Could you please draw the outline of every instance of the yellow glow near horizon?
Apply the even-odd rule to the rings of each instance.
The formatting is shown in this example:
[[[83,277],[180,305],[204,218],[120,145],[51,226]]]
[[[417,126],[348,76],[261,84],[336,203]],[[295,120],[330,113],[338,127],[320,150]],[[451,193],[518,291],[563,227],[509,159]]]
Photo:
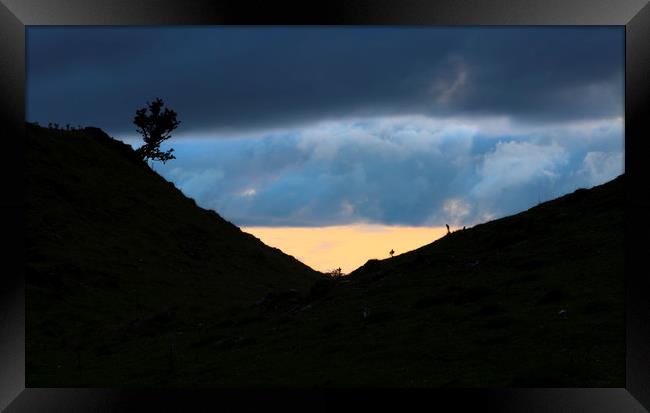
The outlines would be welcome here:
[[[355,225],[319,227],[245,227],[241,229],[251,234],[262,240],[267,245],[278,248],[316,270],[324,272],[330,271],[339,267],[347,274],[364,264],[370,259],[384,259],[390,257],[389,252],[392,248],[395,252],[394,256],[413,250],[430,243],[445,235],[447,231],[445,227],[418,227],[390,226],[370,224],[353,224]]]

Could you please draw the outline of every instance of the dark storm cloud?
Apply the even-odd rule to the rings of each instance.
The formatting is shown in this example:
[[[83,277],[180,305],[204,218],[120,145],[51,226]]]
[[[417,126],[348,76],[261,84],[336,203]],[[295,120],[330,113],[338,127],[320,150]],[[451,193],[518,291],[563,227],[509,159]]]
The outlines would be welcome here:
[[[179,133],[283,127],[324,119],[405,114],[442,116],[504,115],[520,123],[553,122],[623,116],[623,30],[619,28],[272,28],[80,28],[30,27],[28,31],[28,69],[27,108],[28,120],[100,126],[116,136],[133,133],[132,119],[135,109],[159,95],[178,113],[182,123]]]

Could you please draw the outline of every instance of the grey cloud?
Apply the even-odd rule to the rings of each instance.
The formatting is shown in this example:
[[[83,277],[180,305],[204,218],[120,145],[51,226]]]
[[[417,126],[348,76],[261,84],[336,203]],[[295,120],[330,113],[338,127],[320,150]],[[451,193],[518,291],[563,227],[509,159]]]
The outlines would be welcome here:
[[[581,187],[590,187],[623,173],[622,124],[613,121],[608,134],[594,137],[589,146],[582,145],[582,139],[573,137],[570,128],[547,136],[542,135],[509,137],[479,135],[480,126],[457,124],[423,118],[394,119],[343,123],[291,131],[286,134],[260,138],[203,141],[201,145],[212,148],[209,156],[199,159],[191,151],[206,153],[205,149],[197,150],[194,143],[177,142],[177,159],[160,171],[205,207],[214,209],[239,225],[300,226],[336,225],[363,222],[402,225],[442,225],[446,223],[469,225],[520,211]],[[395,133],[406,130],[412,133]]]
[[[78,28],[30,27],[28,31],[27,120],[100,126],[119,139],[134,135],[132,116],[147,101],[160,95],[178,114],[182,124],[171,143],[178,159],[155,168],[205,207],[212,208],[239,225],[331,225],[364,221],[391,224],[418,225],[470,224],[513,213],[582,186],[591,186],[622,172],[624,29],[615,27],[447,28]]]

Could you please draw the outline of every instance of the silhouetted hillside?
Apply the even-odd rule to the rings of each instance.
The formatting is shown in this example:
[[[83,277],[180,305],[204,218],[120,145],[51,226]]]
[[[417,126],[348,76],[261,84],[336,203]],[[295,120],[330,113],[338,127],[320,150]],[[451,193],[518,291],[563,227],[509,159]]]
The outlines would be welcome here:
[[[193,323],[201,323],[224,311],[235,311],[238,305],[248,305],[268,293],[290,289],[306,290],[321,275],[277,249],[269,247],[213,212],[202,209],[140,160],[130,146],[111,138],[98,128],[69,131],[48,129],[27,124],[28,166],[28,217],[27,262],[28,312],[29,360],[36,368],[29,372],[56,379],[57,365],[67,365],[70,350],[107,336],[107,330],[122,331],[128,336],[128,326],[146,322],[150,318],[171,316],[165,331],[187,328]],[[109,344],[115,352],[120,343]]]
[[[624,386],[623,229],[624,176],[595,188],[581,190],[515,215],[456,232],[414,251],[384,260],[372,260],[345,278],[326,278],[195,204],[133,156],[130,148],[94,129],[75,132],[52,131],[29,126],[29,204],[27,318],[27,385],[31,387],[136,386],[280,386],[571,387],[620,387]]]
[[[539,264],[563,260],[590,259],[607,247],[622,247],[623,224],[624,174],[609,182],[589,190],[581,189],[556,199],[543,203],[524,212],[478,225],[468,230],[458,230],[430,244],[387,260],[372,260],[350,274],[354,278],[379,277],[387,271],[418,270],[430,271],[432,267],[448,264],[464,262],[470,266],[480,268],[502,265],[514,268],[532,268]]]

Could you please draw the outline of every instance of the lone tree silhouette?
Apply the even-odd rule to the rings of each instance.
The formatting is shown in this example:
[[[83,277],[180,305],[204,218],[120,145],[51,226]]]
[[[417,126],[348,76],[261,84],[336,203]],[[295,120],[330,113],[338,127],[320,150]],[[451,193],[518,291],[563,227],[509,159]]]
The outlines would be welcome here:
[[[157,98],[152,102],[147,102],[148,106],[137,110],[133,122],[137,127],[137,132],[143,135],[144,145],[135,151],[144,160],[159,160],[164,163],[171,159],[176,159],[172,152],[175,150],[172,148],[164,152],[160,150],[160,144],[171,137],[171,132],[179,126],[180,122],[176,120],[177,113],[167,107],[162,110],[164,103],[162,99]]]

